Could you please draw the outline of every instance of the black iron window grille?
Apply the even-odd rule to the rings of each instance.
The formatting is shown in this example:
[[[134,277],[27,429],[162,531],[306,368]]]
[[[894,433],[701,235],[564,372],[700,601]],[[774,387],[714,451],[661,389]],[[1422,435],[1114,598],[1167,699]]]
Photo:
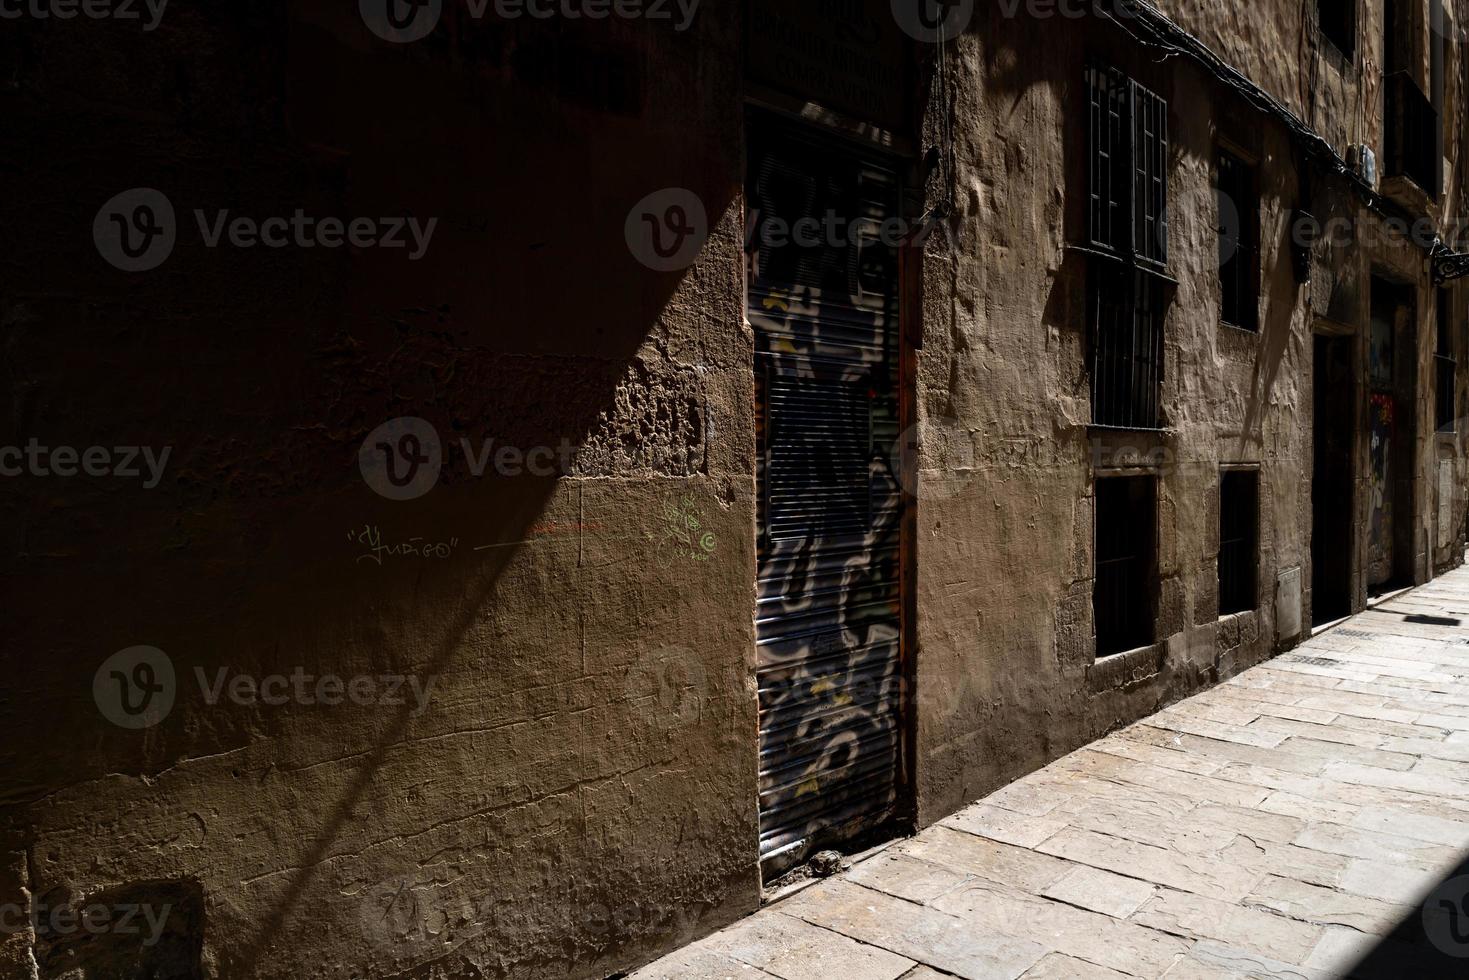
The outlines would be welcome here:
[[[1095,65],[1087,67],[1087,88],[1089,95],[1089,233],[1092,245],[1161,268],[1166,267],[1168,231],[1167,186],[1169,154],[1168,102],[1114,69]]]
[[[1356,40],[1356,12],[1357,0],[1317,0],[1316,7],[1320,32],[1346,57],[1350,58],[1354,55]]]
[[[1096,634],[1096,656],[1103,657],[1150,645],[1154,642],[1154,596],[1156,577],[1156,479],[1148,476],[1099,478],[1095,485],[1095,526],[1093,610]]]
[[[1093,261],[1089,279],[1089,353],[1091,373],[1092,424],[1112,427],[1150,429],[1161,428],[1161,388],[1163,377],[1163,326],[1165,302],[1168,226],[1167,187],[1169,155],[1167,102],[1114,69],[1092,64],[1086,74],[1089,103],[1088,146],[1088,233],[1091,246],[1106,254]]]
[[[1100,262],[1091,268],[1091,380],[1092,420],[1093,424],[1132,429],[1156,429],[1161,427],[1161,385],[1163,370],[1163,285],[1150,274]]]
[[[1219,613],[1226,615],[1256,608],[1258,549],[1258,472],[1246,470],[1228,470],[1220,474],[1220,542],[1218,560],[1219,590]]]
[[[1448,290],[1439,290],[1437,305],[1437,327],[1436,348],[1434,357],[1436,380],[1436,430],[1442,432],[1456,432],[1455,400],[1457,360],[1453,342],[1452,319],[1452,293]]]
[[[1219,267],[1222,291],[1221,300],[1221,318],[1224,323],[1251,331],[1258,330],[1258,219],[1259,205],[1253,168],[1231,153],[1221,150],[1217,159],[1218,177],[1217,182]]]

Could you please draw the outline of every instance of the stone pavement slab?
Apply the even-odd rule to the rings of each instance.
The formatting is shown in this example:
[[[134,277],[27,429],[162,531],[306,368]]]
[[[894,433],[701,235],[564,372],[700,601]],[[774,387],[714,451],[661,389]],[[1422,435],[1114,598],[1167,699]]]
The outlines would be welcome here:
[[[1469,943],[1444,926],[1446,897],[1468,911],[1469,855],[1469,628],[1448,623],[1469,616],[1469,573],[1466,567],[1304,642],[1299,647],[1062,758],[827,881],[817,882],[735,925],[633,974],[634,980],[848,980],[1060,980],[1064,978],[1296,978],[1469,976]]]

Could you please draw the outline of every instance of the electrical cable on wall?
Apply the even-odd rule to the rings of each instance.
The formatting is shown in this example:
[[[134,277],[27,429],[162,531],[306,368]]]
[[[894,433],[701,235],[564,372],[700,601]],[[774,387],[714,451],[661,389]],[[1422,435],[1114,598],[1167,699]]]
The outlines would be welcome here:
[[[1309,127],[1286,106],[1219,57],[1202,41],[1181,28],[1145,0],[1095,0],[1095,9],[1100,16],[1110,21],[1140,44],[1167,52],[1166,57],[1181,55],[1188,57],[1258,110],[1281,122],[1302,146],[1307,158],[1329,174],[1343,178],[1371,211],[1386,219],[1413,223],[1413,216],[1378,193],[1358,175],[1325,139]],[[1427,246],[1414,242],[1439,264],[1449,257],[1469,265],[1469,253],[1454,252],[1436,235],[1433,243]],[[1128,22],[1136,24],[1148,37],[1143,36],[1130,28]],[[1108,6],[1127,12],[1115,14],[1107,10]]]

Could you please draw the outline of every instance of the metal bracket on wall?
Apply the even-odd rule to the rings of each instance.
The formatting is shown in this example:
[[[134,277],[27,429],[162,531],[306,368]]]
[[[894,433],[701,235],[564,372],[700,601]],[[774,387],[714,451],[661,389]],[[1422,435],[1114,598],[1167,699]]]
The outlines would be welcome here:
[[[1437,286],[1469,275],[1469,252],[1455,252],[1441,242],[1436,243],[1431,255],[1433,278]]]

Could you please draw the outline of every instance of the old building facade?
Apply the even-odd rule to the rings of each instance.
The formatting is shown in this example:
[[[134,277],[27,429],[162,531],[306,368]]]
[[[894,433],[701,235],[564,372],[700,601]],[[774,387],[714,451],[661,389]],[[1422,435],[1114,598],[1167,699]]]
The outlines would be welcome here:
[[[3,259],[7,375],[6,578],[17,618],[0,832],[5,861],[0,962],[8,976],[59,977],[128,960],[176,977],[601,978],[623,971],[757,908],[763,887],[826,846],[852,850],[934,820],[1106,732],[1292,647],[1313,628],[1459,564],[1465,547],[1468,318],[1463,288],[1467,8],[1456,0],[1271,0],[1260,5],[843,0],[531,5],[204,4],[165,12],[154,26],[35,16],[7,21],[4,164],[28,189],[0,207],[25,244]],[[83,904],[154,910],[159,924],[146,947],[122,928],[60,928],[44,911]],[[126,448],[157,465],[135,481],[77,470],[90,446]]]

